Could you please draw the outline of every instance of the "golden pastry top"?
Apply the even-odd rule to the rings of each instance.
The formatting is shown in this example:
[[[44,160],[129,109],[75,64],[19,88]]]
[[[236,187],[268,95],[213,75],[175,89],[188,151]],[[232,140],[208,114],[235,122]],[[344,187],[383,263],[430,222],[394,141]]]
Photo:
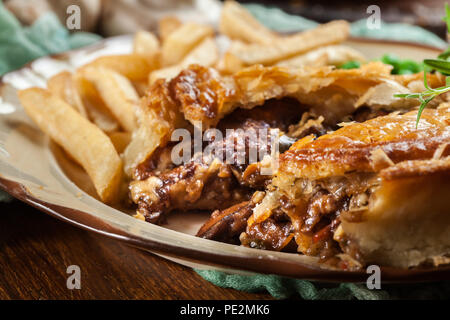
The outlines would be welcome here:
[[[450,142],[450,104],[444,104],[436,109],[428,109],[424,110],[420,121],[416,129],[417,111],[412,111],[405,114],[392,113],[386,116],[375,118],[362,123],[350,123],[332,133],[324,135],[316,139],[311,135],[298,141],[286,152],[280,156],[280,165],[279,172],[293,175],[297,178],[317,179],[340,175],[353,171],[368,172],[377,172],[395,163],[407,160],[419,160],[432,158],[437,148],[443,144]]]

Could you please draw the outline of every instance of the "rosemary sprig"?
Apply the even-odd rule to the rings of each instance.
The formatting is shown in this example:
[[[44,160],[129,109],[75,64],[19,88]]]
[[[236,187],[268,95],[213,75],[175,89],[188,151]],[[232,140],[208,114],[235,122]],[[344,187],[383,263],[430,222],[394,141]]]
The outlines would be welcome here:
[[[438,88],[433,88],[429,87],[427,79],[427,73],[431,68],[444,74],[450,74],[450,62],[441,60],[437,60],[426,59],[424,62],[425,69],[424,70],[424,86],[426,90],[422,92],[418,93],[404,94],[395,94],[394,97],[407,98],[418,99],[421,104],[419,108],[417,117],[416,122],[416,129],[417,127],[423,111],[430,101],[431,101],[436,97],[442,94],[450,91],[450,77],[446,75],[446,85]]]
[[[431,101],[436,97],[442,94],[450,91],[450,61],[447,60],[450,58],[450,46],[445,51],[440,54],[437,59],[426,59],[423,61],[424,69],[424,86],[426,90],[422,92],[418,93],[406,94],[395,94],[394,97],[414,99],[418,99],[421,103],[418,111],[416,122],[416,129],[417,127],[423,111],[430,101]],[[442,87],[432,89],[434,88],[429,87],[427,79],[427,72],[437,71],[446,76],[446,85]],[[447,3],[445,4],[446,16],[442,19],[446,22],[448,31],[450,34],[450,9]]]

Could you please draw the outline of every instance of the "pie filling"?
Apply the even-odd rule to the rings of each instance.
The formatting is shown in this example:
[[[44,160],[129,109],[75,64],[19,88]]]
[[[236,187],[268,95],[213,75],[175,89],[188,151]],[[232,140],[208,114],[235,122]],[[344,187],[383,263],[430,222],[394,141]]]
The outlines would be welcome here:
[[[306,255],[318,257],[321,261],[344,268],[349,268],[347,259],[341,259],[342,254],[350,255],[351,259],[363,264],[362,258],[347,240],[338,236],[341,216],[345,215],[346,219],[352,219],[356,221],[361,218],[359,212],[368,207],[371,195],[378,185],[378,177],[374,174],[351,173],[344,176],[317,180],[296,179],[286,193],[276,186],[284,177],[278,177],[273,182],[274,190],[267,192],[260,202],[254,205],[253,221],[249,221],[244,233],[240,234],[241,244],[251,247],[280,251],[296,251]]]
[[[359,251],[358,246],[342,232],[341,221],[360,222],[363,218],[361,213],[368,208],[380,183],[379,170],[354,170],[324,178],[300,178],[294,174],[279,172],[274,176],[260,174],[262,162],[239,164],[227,163],[216,158],[218,154],[226,154],[235,159],[240,151],[248,161],[250,148],[265,149],[270,154],[273,141],[261,139],[251,140],[246,137],[242,140],[237,130],[234,135],[227,135],[225,139],[204,143],[203,147],[212,145],[215,152],[207,157],[194,153],[191,159],[182,165],[176,166],[170,161],[170,155],[175,143],[169,143],[156,151],[151,158],[136,168],[130,187],[131,198],[137,206],[137,216],[151,223],[163,224],[172,210],[214,210],[209,219],[197,233],[198,237],[255,248],[278,251],[295,252],[319,258],[321,262],[343,269],[356,269],[365,265],[364,257]],[[225,135],[226,129],[265,129],[269,131],[277,130],[280,136],[280,152],[286,150],[294,142],[308,136],[318,137],[338,128],[337,124],[333,127],[324,124],[323,117],[314,116],[307,107],[290,98],[268,100],[264,105],[250,109],[237,109],[219,122],[217,128]],[[372,110],[367,107],[360,107],[351,115],[345,121],[363,122],[387,114],[384,110]],[[393,163],[381,149],[374,153],[376,161]],[[403,145],[395,142],[386,148],[401,149]],[[421,154],[430,155],[435,151],[427,147]],[[339,157],[340,148],[334,148],[334,153]],[[398,151],[402,158],[406,151],[402,149]],[[359,153],[357,143],[355,149],[349,152]],[[285,161],[289,161],[289,157],[284,153]],[[420,142],[416,147],[422,149]]]
[[[130,183],[131,200],[139,206],[137,212],[147,221],[153,223],[163,223],[167,214],[174,210],[209,210],[224,209],[243,201],[249,200],[254,190],[263,190],[272,176],[259,174],[259,170],[255,163],[249,166],[249,151],[251,147],[257,150],[264,148],[269,155],[271,151],[272,141],[269,134],[274,130],[285,132],[291,130],[297,139],[309,134],[322,134],[326,132],[320,121],[309,116],[301,118],[305,108],[294,99],[286,98],[278,100],[269,100],[262,106],[249,110],[239,109],[220,121],[217,127],[223,134],[224,139],[203,144],[203,150],[208,147],[215,152],[207,157],[197,153],[186,163],[175,167],[170,159],[173,143],[157,150],[151,158],[136,168],[134,175],[135,180]],[[260,128],[268,131],[269,138],[258,135],[256,140],[245,136],[243,140],[239,135],[250,130],[257,132]],[[218,159],[217,154],[222,159],[229,157],[233,160],[243,153],[245,159],[244,164],[234,161],[227,163]],[[230,135],[226,135],[226,129],[241,129]],[[303,120],[304,126],[299,125]]]

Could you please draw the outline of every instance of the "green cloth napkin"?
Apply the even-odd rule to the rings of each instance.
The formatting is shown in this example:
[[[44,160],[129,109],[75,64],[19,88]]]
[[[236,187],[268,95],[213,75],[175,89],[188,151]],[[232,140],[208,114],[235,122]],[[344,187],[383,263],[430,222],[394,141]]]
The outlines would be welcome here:
[[[351,35],[357,37],[362,37],[391,40],[397,40],[420,43],[441,48],[447,48],[447,43],[436,35],[420,27],[402,23],[389,23],[381,22],[380,29],[368,29],[366,25],[366,20],[362,19],[351,24]],[[302,31],[316,27],[319,23],[306,19],[302,17],[288,14],[278,8],[270,8],[257,4],[248,4],[244,6],[263,24],[267,27],[280,32]],[[443,13],[444,16],[444,8]]]
[[[360,300],[413,299],[448,299],[450,296],[450,282],[446,281],[435,283],[411,284],[398,284],[382,285],[381,290],[368,290],[365,284],[346,283],[336,284],[321,283],[283,277],[275,275],[267,275],[259,274],[250,276],[244,275],[227,274],[222,272],[207,270],[194,270],[205,279],[220,287],[227,288],[231,288],[252,293],[267,292],[277,299],[284,299],[297,296],[303,299],[308,300],[330,299],[331,300],[347,300],[356,299]]]
[[[2,1],[0,1],[0,76],[7,72],[18,68],[30,61],[39,57],[85,46],[98,41],[101,37],[92,33],[79,32],[71,34],[60,22],[58,18],[52,13],[44,14],[31,27],[24,27],[20,23],[4,6]]]
[[[231,275],[215,271],[195,270],[199,275],[218,286],[251,292],[267,291],[275,298],[282,299],[297,294],[303,299],[364,299],[375,300],[380,299],[413,298],[448,298],[450,294],[450,285],[446,282],[435,284],[426,284],[417,286],[390,286],[381,290],[368,290],[364,285],[347,283],[331,286],[326,284],[314,283],[309,281],[286,278],[274,275],[257,275],[251,276]],[[102,38],[96,35],[82,32],[70,33],[61,24],[56,16],[50,13],[42,16],[30,27],[23,27],[11,13],[7,11],[0,0],[0,75],[20,67],[26,63],[38,57],[84,46],[97,41]],[[445,48],[447,43],[435,35],[421,28],[404,24],[392,24],[382,23],[381,30],[370,30],[366,28],[364,20],[352,23],[351,30],[352,35],[387,39],[417,42]],[[292,16],[276,8],[269,8],[254,4],[245,5],[256,18],[268,27],[278,31],[294,31],[310,29],[316,26],[316,22],[297,16]],[[0,201],[10,201],[11,197],[7,194],[0,191]]]
[[[288,278],[275,275],[267,275],[259,274],[251,276],[245,275],[226,274],[222,272],[207,270],[195,270],[200,276],[218,286],[225,288],[231,288],[252,293],[262,292],[266,291],[277,299],[285,299],[297,294],[303,299],[308,300],[329,299],[348,300],[356,298],[362,300],[375,300],[388,299],[389,295],[386,291],[380,290],[368,290],[363,284],[343,283],[326,288],[322,285],[318,283],[315,284],[310,281]]]
[[[413,299],[427,300],[436,299],[448,299],[450,296],[450,282],[444,281],[437,283],[409,284],[398,284],[382,285],[381,290],[368,290],[365,284],[344,283],[338,284],[330,284],[314,282],[304,280],[288,278],[275,275],[267,275],[259,274],[251,276],[228,274],[221,272],[206,270],[195,270],[200,276],[218,286],[225,288],[231,288],[252,293],[267,292],[277,299],[285,299],[296,295],[305,300],[317,300],[321,299],[338,300],[347,300],[356,299],[360,300]]]

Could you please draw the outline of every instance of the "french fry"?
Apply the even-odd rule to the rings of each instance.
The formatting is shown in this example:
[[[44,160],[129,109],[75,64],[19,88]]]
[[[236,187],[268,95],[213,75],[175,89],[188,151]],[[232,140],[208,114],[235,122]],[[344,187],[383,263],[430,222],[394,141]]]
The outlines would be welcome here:
[[[320,53],[315,55],[314,50],[310,51],[305,54],[298,55],[288,59],[279,61],[275,65],[283,67],[292,68],[298,68],[304,66],[314,67],[318,67],[327,66],[329,61],[326,53]],[[313,52],[314,54],[309,54]]]
[[[103,131],[107,133],[118,131],[120,126],[109,109],[106,106],[93,84],[83,77],[79,69],[73,76],[74,85],[79,95],[90,120],[94,123]]]
[[[269,65],[277,62],[322,46],[338,43],[343,41],[349,36],[349,24],[345,21],[333,21],[311,30],[306,31],[290,36],[280,38],[274,42],[270,46],[256,43],[252,44],[234,43],[230,47],[229,51],[243,61],[247,65],[260,64]]]
[[[186,68],[192,64],[200,64],[207,67],[212,66],[216,63],[219,57],[218,49],[215,41],[211,38],[206,38],[194,49],[178,64],[173,66],[161,69],[154,71],[150,74],[149,81],[150,84],[154,83],[157,79],[164,79],[169,80],[174,77],[182,70]]]
[[[235,1],[226,1],[223,7],[219,27],[220,32],[226,35],[231,39],[241,40],[246,43],[256,43],[268,45],[272,44],[278,37],[277,35],[265,27],[254,18],[245,8]]]
[[[170,66],[178,63],[194,48],[204,39],[213,35],[214,33],[213,29],[209,26],[192,23],[186,23],[181,26],[172,32],[163,43],[162,48],[162,56],[163,66]]]
[[[158,28],[160,40],[164,43],[169,35],[183,24],[182,23],[177,17],[172,16],[168,16],[159,20]]]
[[[116,200],[116,196],[120,185],[122,174],[122,162],[113,145],[107,135],[103,133],[100,129],[83,117],[69,105],[60,98],[52,94],[47,90],[39,88],[31,88],[19,91],[19,98],[25,110],[42,131],[47,134],[67,152],[75,160],[84,168],[92,180],[98,194],[102,201],[110,203]]]
[[[104,56],[100,57],[89,63],[85,65],[80,68],[82,70],[91,67],[101,67],[113,70],[121,74],[127,78],[132,81],[142,81],[147,79],[149,73],[155,69],[159,68],[160,64],[158,56],[156,56],[152,59],[148,59],[148,57],[138,54],[127,54],[123,55],[114,55]]]
[[[131,140],[131,134],[128,132],[114,132],[109,135],[109,137],[115,148],[118,153],[120,154],[124,151]]]
[[[362,54],[356,50],[350,47],[342,45],[331,45],[329,46],[321,47],[285,60],[279,61],[277,65],[285,67],[290,67],[294,68],[306,65],[318,67],[316,66],[332,65],[339,66],[348,61],[354,61],[365,62],[366,60]]]
[[[133,46],[133,53],[144,56],[150,59],[154,59],[154,56],[158,54],[160,50],[160,46],[159,41],[156,36],[152,33],[147,31],[141,31],[137,32],[134,37]]]
[[[91,106],[89,108],[89,116],[92,122],[96,125],[103,131],[106,133],[111,133],[120,130],[120,126],[118,122],[114,118],[106,107],[102,101],[101,104],[91,105],[91,101],[86,104]]]
[[[140,97],[144,96],[148,88],[148,81],[136,81],[132,83],[136,91]]]
[[[112,113],[123,128],[129,132],[133,132],[136,128],[136,107],[139,101],[139,97],[130,81],[126,78],[113,70],[104,68],[91,67],[89,68],[83,69],[82,74],[83,77],[94,85],[105,104]]]
[[[73,107],[83,116],[87,118],[88,116],[83,103],[79,94],[76,88],[73,80],[72,73],[67,71],[63,71],[55,75],[48,80],[47,85],[48,89],[54,94],[58,96],[66,102]]]

